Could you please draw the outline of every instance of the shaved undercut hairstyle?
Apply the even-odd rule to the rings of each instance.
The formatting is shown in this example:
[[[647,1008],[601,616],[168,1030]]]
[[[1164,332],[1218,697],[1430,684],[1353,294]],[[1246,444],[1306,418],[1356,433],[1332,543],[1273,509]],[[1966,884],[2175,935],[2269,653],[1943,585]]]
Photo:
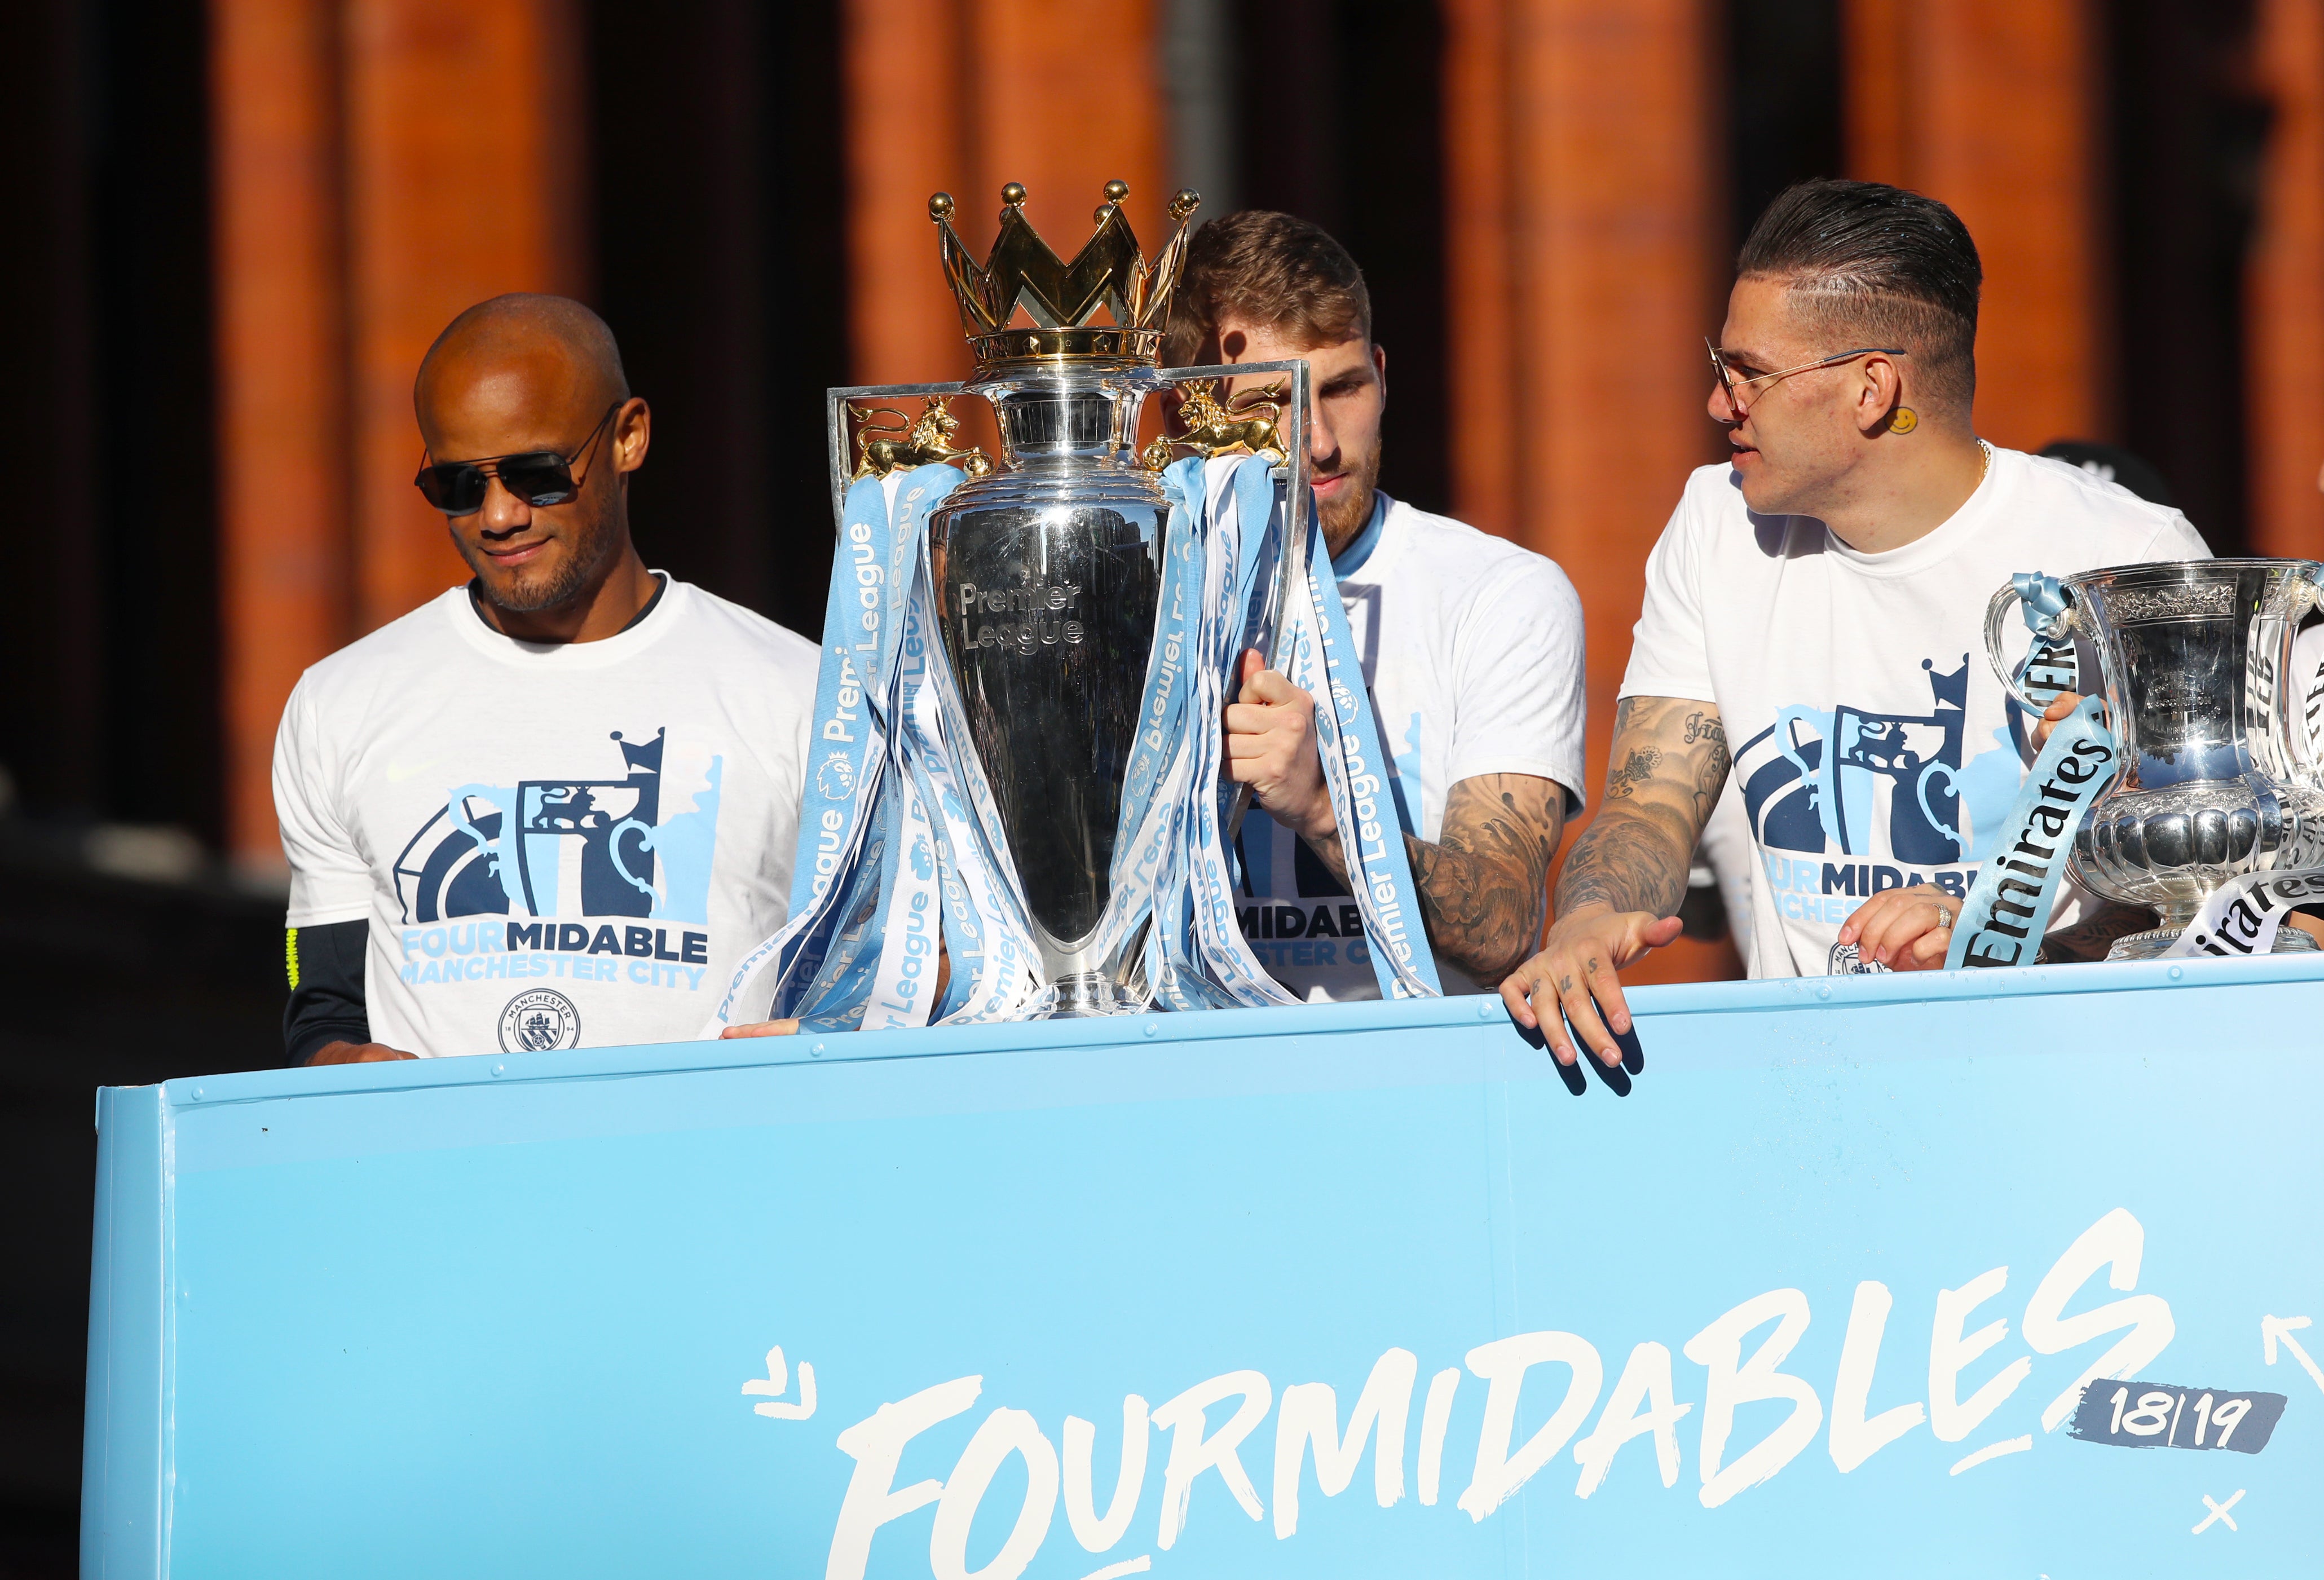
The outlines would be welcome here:
[[[1974,344],[1982,280],[1981,261],[1968,230],[1951,208],[1935,199],[1883,184],[1821,179],[1795,185],[1777,196],[1757,220],[1737,258],[1737,275],[1783,281],[1794,308],[1828,337],[1833,352],[1862,346],[1902,346],[1912,355],[1924,401],[1966,409],[1975,392]]]
[[[1207,223],[1197,230],[1191,241],[1166,332],[1163,362],[1172,367],[1196,365],[1223,317],[1240,319],[1257,326],[1286,329],[1313,346],[1338,344],[1359,335],[1369,341],[1372,331],[1371,304],[1362,272],[1346,249],[1320,226],[1289,215],[1264,210],[1243,210]]]
[[[545,333],[560,343],[608,389],[607,399],[627,400],[631,395],[616,340],[605,322],[586,305],[563,296],[510,292],[480,302],[461,312],[434,340],[421,363],[421,378],[444,347],[457,343],[491,348],[496,342],[517,343]]]

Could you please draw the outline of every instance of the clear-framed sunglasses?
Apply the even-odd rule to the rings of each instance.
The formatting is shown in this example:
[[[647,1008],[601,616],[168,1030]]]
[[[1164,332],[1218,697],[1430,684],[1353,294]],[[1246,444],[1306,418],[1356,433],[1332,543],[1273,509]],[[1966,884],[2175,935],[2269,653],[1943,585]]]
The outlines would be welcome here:
[[[1803,372],[1834,366],[1868,354],[1900,356],[1910,354],[1904,347],[1867,347],[1840,352],[1782,371],[1762,373],[1739,373],[1729,363],[1727,355],[1706,336],[1704,342],[1711,362],[1731,408],[1739,415],[1748,409],[1743,391],[1754,385],[1769,385]]]

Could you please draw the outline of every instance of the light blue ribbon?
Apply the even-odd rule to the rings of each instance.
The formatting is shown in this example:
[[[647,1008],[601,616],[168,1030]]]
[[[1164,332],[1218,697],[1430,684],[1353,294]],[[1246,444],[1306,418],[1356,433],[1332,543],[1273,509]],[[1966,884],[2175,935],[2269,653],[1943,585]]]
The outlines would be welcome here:
[[[2086,697],[2052,731],[2024,780],[1997,844],[1991,847],[1955,923],[1944,965],[1948,969],[2033,964],[2071,854],[2075,833],[2089,808],[2116,776],[2120,749],[2099,720],[2100,698]]]
[[[1363,914],[1368,952],[1383,999],[1443,995],[1404,841],[1401,798],[1392,793],[1394,779],[1319,521],[1312,513],[1309,568],[1322,629],[1321,657],[1326,684],[1317,698],[1318,741],[1329,767],[1336,758],[1342,772],[1328,775],[1351,888]]]
[[[964,817],[962,799],[986,796],[931,624],[906,649],[906,626],[936,607],[922,552],[927,516],[964,478],[955,468],[927,466],[890,482],[859,482],[847,494],[829,596],[788,926],[745,958],[712,1026],[751,1016],[742,995],[761,970],[772,973],[771,1015],[798,1017],[804,1031],[860,1027],[876,985],[905,861],[934,859],[951,980],[930,1017],[1040,1013],[1046,999],[1011,1000],[1006,978],[1022,968],[1016,951],[993,956],[996,998],[973,1009],[992,951],[1017,951],[1022,898],[1008,853],[991,848],[979,818]],[[1253,457],[1220,480],[1197,459],[1173,465],[1163,481],[1174,506],[1163,554],[1161,599],[1135,744],[1126,767],[1113,867],[1123,936],[1151,916],[1147,979],[1167,1006],[1185,1009],[1285,1001],[1233,923],[1194,896],[1220,890],[1235,859],[1222,822],[1236,788],[1219,773],[1221,721],[1194,705],[1204,672],[1231,668],[1264,623],[1270,567],[1281,562],[1285,514],[1268,465]],[[1386,777],[1386,759],[1319,529],[1311,519],[1308,583],[1286,591],[1285,615],[1320,652],[1318,745],[1343,827],[1384,997],[1439,991]],[[1209,506],[1212,482],[1232,504],[1233,537]],[[993,918],[960,901],[970,891],[1006,896]],[[918,704],[910,674],[928,666]]]
[[[2011,578],[2021,601],[2021,613],[2029,629],[2047,640],[2056,640],[2062,633],[2059,621],[2070,607],[2059,578],[2036,573],[2017,573]]]

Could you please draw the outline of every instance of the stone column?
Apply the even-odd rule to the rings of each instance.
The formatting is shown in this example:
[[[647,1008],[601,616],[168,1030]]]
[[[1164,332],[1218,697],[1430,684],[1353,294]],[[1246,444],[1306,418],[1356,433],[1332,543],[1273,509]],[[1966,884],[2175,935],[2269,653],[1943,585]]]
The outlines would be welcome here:
[[[346,639],[349,614],[351,466],[345,381],[337,8],[329,0],[218,0],[210,7],[214,156],[222,678],[228,840],[234,855],[267,868],[281,862],[270,785],[272,749],[282,707],[301,670]]]
[[[934,382],[965,377],[970,367],[950,292],[944,284],[927,203],[933,191],[949,190],[960,200],[963,215],[982,209],[982,193],[968,188],[977,173],[964,105],[970,96],[963,10],[951,0],[852,0],[843,13],[842,51],[846,83],[846,222],[850,256],[851,377],[860,383]]]
[[[2254,46],[2257,76],[2273,111],[2262,164],[2258,222],[2247,262],[2246,320],[2252,553],[2312,558],[2324,554],[2324,0],[2259,0]]]
[[[582,103],[584,60],[578,9],[567,0],[346,0],[344,16],[350,391],[355,447],[355,616],[360,629],[375,629],[467,577],[443,524],[410,484],[422,452],[410,405],[412,378],[428,346],[456,313],[483,299],[515,289],[580,295],[586,289]]]
[[[1642,592],[1644,563],[1675,504],[1690,469],[1717,455],[1717,432],[1704,410],[1710,377],[1701,340],[1718,325],[1723,295],[1721,195],[1714,179],[1711,11],[1698,0],[1450,0],[1446,7],[1446,127],[1450,379],[1454,406],[1454,495],[1458,514],[1555,559],[1580,590],[1589,625],[1589,792],[1595,800]],[[1642,965],[1641,981],[1730,972],[1731,957],[1684,944]]]
[[[1141,243],[1150,253],[1165,238],[1165,114],[1153,0],[848,0],[842,35],[848,91],[848,235],[852,257],[853,375],[860,382],[925,382],[965,377],[970,369],[956,309],[942,275],[926,201],[934,190],[949,190],[958,202],[954,223],[970,246],[982,250],[994,234],[1002,184],[1017,180],[1028,188],[1028,218],[1068,259],[1086,237],[1105,182],[1118,177],[1131,185],[1129,210]]]
[[[2033,451],[2057,438],[2110,436],[2103,283],[2098,96],[2094,86],[2095,30],[2089,0],[2026,5],[2018,0],[1842,0],[1848,173],[1912,188],[1947,202],[1965,221],[1978,247],[1986,274],[1978,348],[1977,429],[1996,443]]]

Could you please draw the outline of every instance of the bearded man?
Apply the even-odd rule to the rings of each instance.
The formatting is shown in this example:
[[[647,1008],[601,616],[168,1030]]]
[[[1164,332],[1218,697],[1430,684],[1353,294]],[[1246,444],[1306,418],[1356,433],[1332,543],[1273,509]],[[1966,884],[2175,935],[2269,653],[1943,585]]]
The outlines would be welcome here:
[[[1192,240],[1169,327],[1165,360],[1176,366],[1306,359],[1312,377],[1308,436],[1316,510],[1393,771],[1392,784],[1429,936],[1447,992],[1486,992],[1532,951],[1545,923],[1548,873],[1567,816],[1581,809],[1585,712],[1583,621],[1578,595],[1553,562],[1449,518],[1423,511],[1379,490],[1388,356],[1374,337],[1370,294],[1354,259],[1320,227],[1286,214],[1246,210],[1204,225]],[[1255,793],[1240,836],[1246,934],[1279,981],[1314,1001],[1378,997],[1340,834],[1315,749],[1313,698],[1252,653],[1243,656],[1240,694],[1226,711],[1228,772]]]
[[[611,330],[577,301],[511,294],[469,308],[441,334],[420,366],[413,398],[426,455],[416,481],[474,577],[315,666],[289,699],[275,747],[274,791],[290,877],[285,1047],[291,1062],[327,1063],[678,1041],[696,1034],[742,953],[784,920],[816,669],[816,645],[749,611],[644,565],[631,539],[627,485],[649,451],[650,409],[629,390]]]

